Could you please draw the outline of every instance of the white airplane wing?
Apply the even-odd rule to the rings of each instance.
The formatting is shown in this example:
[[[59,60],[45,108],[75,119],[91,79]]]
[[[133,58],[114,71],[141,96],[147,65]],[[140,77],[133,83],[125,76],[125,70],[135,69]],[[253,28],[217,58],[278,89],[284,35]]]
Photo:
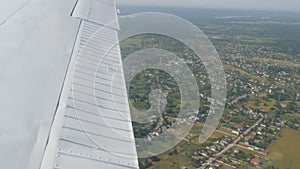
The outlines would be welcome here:
[[[0,18],[0,106],[1,117],[0,124],[0,156],[1,168],[12,169],[26,168],[33,169],[48,169],[59,168],[66,169],[131,168],[138,168],[138,163],[125,83],[118,41],[118,25],[115,2],[114,0],[50,0],[13,0],[15,5],[1,5],[11,3],[7,0],[1,3]]]

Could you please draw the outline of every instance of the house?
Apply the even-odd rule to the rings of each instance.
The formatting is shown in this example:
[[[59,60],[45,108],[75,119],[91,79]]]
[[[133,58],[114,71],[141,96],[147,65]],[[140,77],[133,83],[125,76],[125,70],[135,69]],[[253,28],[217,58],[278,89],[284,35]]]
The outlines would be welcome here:
[[[256,133],[251,133],[249,137],[250,140],[254,140],[256,135]]]
[[[257,166],[261,164],[261,160],[257,158],[252,158],[250,162],[251,163]]]
[[[259,131],[255,132],[258,134],[256,135],[263,135],[263,133]]]
[[[217,162],[212,165],[216,168],[218,168],[222,167],[222,164],[218,162]]]
[[[240,152],[240,150],[239,149],[235,149],[234,152],[234,154],[239,154]]]
[[[240,133],[238,131],[232,130],[232,133],[238,136],[239,136]]]

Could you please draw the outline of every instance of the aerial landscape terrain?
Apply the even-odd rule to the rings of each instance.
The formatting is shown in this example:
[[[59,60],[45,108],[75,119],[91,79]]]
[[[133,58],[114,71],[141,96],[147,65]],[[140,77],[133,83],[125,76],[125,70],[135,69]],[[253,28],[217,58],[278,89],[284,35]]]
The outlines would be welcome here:
[[[0,129],[0,169],[209,169],[300,169],[300,0],[173,0],[4,0],[0,0],[0,110],[1,114]]]
[[[185,61],[195,76],[201,97],[199,112],[192,130],[180,143],[165,153],[152,157],[140,159],[139,164],[141,169],[149,168],[154,169],[162,168],[167,169],[178,168],[182,169],[193,168],[228,169],[235,168],[295,169],[300,167],[300,49],[300,13],[284,12],[225,10],[186,8],[166,8],[134,7],[120,6],[121,14],[127,14],[144,11],[153,11],[170,13],[186,19],[201,29],[208,37],[216,49],[221,59],[225,71],[227,84],[227,98],[224,113],[220,123],[216,130],[209,140],[202,144],[198,142],[199,135],[208,114],[211,101],[211,84],[206,70],[202,62],[196,57],[194,52],[182,43],[169,37],[151,34],[137,35],[120,43],[123,58],[134,52],[145,48],[161,48],[172,52]],[[147,110],[150,105],[148,99],[151,90],[158,88],[167,94],[168,103],[161,117],[155,117],[148,123],[133,123],[136,138],[145,137],[154,138],[172,126],[178,114],[181,102],[178,86],[174,80],[168,73],[154,69],[147,69],[137,75],[131,83],[129,95],[130,101],[135,108],[141,110]]]

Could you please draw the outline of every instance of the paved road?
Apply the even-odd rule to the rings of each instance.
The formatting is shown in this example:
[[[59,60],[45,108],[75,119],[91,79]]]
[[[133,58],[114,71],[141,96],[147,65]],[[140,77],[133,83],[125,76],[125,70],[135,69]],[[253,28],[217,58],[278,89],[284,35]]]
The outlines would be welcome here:
[[[259,120],[249,128],[241,135],[231,144],[230,144],[220,152],[217,154],[216,155],[217,157],[223,154],[238,143],[244,136],[245,135],[246,135],[254,128],[264,119],[262,118]]]
[[[241,135],[232,143],[230,144],[226,147],[220,152],[215,155],[215,157],[213,157],[208,160],[208,164],[210,164],[218,158],[216,157],[219,157],[220,156],[233,147],[245,136],[243,135],[246,135],[254,128],[264,119],[262,118],[259,120],[249,128]],[[206,165],[205,168],[207,167]]]

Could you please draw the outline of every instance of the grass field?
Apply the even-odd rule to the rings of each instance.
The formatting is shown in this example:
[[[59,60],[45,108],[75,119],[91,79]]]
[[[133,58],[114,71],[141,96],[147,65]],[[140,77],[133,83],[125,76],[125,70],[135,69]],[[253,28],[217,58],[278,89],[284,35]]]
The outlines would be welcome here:
[[[277,140],[270,148],[270,153],[268,156],[272,161],[272,165],[277,166],[281,169],[285,169],[289,168],[290,169],[294,169],[299,168],[300,164],[300,148],[299,144],[300,138],[300,131],[298,131],[290,129],[284,129],[286,130],[282,133],[282,137]]]
[[[188,144],[187,142],[183,141],[178,145],[176,147],[177,153],[173,155],[169,155],[169,153],[170,151],[161,155],[159,155],[159,158],[162,159],[158,162],[154,163],[154,166],[150,167],[150,169],[170,169],[187,167],[190,168],[196,168],[193,164],[192,160],[190,157],[192,154],[194,152],[198,150],[199,150],[199,146],[194,144]]]
[[[300,64],[297,64],[290,61],[280,60],[273,59],[267,58],[255,58],[252,60],[259,62],[271,63],[280,65],[285,66],[296,67],[300,67]]]
[[[225,69],[232,71],[238,72],[242,75],[248,77],[252,79],[254,79],[261,82],[266,82],[266,79],[261,77],[247,72],[239,68],[226,64],[223,65]]]
[[[140,48],[142,43],[142,39],[138,37],[132,37],[127,39],[123,41],[122,41],[120,45],[125,48],[125,47],[129,47],[130,45],[134,45],[139,48]]]

